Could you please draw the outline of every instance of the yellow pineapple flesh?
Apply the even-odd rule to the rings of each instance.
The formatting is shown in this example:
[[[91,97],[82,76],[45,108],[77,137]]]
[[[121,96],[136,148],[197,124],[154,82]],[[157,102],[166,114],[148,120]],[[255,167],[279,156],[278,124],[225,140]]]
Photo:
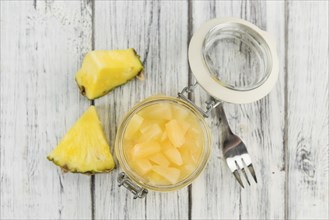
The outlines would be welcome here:
[[[91,51],[87,53],[83,61],[81,69],[77,72],[75,78],[78,85],[82,94],[86,96],[89,99],[93,99],[98,98],[106,94],[114,88],[123,84],[137,75],[142,72],[143,66],[138,55],[136,53],[134,49],[130,48],[126,50],[109,50],[111,51],[101,50]]]
[[[53,151],[49,154],[47,158],[59,166],[65,171],[76,173],[88,173],[90,174],[102,172],[110,172],[115,166],[110,150],[109,146],[106,139],[99,119],[95,107],[91,105],[88,109],[68,132]]]
[[[165,103],[159,103],[144,108],[134,115],[127,124],[127,128],[124,135],[123,145],[129,166],[152,185],[164,185],[175,184],[191,175],[198,167],[204,146],[203,131],[198,118],[191,112],[187,109],[175,104]]]

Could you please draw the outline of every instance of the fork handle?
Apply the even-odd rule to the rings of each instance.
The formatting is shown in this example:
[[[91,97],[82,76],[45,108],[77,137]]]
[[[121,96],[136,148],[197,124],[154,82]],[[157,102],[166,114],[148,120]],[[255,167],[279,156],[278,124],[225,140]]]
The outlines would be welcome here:
[[[233,134],[229,125],[225,112],[223,107],[223,103],[222,102],[219,106],[218,104],[217,111],[219,115],[220,121],[221,121],[224,128],[225,135],[228,136],[233,135]]]

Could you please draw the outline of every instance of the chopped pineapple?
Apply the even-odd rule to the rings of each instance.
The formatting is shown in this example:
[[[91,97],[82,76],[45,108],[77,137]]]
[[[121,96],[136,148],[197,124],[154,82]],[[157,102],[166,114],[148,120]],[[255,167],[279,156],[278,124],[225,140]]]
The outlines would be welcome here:
[[[193,172],[195,171],[196,167],[196,165],[192,164],[186,164],[188,165],[184,165],[181,169],[181,173],[182,177],[184,177],[188,176]]]
[[[203,132],[197,117],[191,113],[189,109],[173,104],[167,103],[160,103],[146,107],[138,112],[128,123],[123,144],[125,152],[129,159],[128,162],[132,169],[149,181],[150,184],[157,185],[162,185],[175,184],[191,175],[197,168],[200,161],[204,143]]]
[[[180,126],[182,130],[181,131],[183,136],[184,136],[191,126],[189,122],[187,121],[185,121],[181,119],[177,120],[177,121]]]
[[[143,175],[148,172],[152,169],[152,164],[146,159],[140,159],[136,161],[136,166],[138,171]]]
[[[148,178],[149,182],[153,185],[166,185],[171,184],[170,182],[160,175],[159,174],[152,171],[151,171],[148,176]]]
[[[150,156],[149,160],[152,162],[161,166],[169,166],[170,163],[166,157],[161,153],[157,153],[157,154]]]
[[[136,158],[141,158],[149,156],[158,152],[161,150],[161,147],[159,143],[154,141],[150,141],[152,142],[147,142],[135,145],[133,149],[132,148],[133,154],[133,156]]]
[[[170,140],[166,139],[168,140],[163,141],[162,144],[162,149],[164,150],[169,149],[174,147],[172,143],[171,144]]]
[[[149,119],[145,119],[142,124],[140,128],[140,130],[143,134],[144,132],[144,131],[150,127],[150,126],[157,125],[162,129],[160,130],[164,130],[165,129],[165,125],[167,121],[165,120],[159,120]]]
[[[186,108],[179,106],[172,106],[172,110],[173,118],[184,120],[186,118],[190,115],[190,113]]]
[[[88,109],[67,133],[55,149],[49,154],[47,158],[66,171],[81,173],[89,173],[108,172],[112,170],[115,166],[112,156],[98,117],[95,107],[91,105]]]
[[[141,132],[142,134],[138,140],[138,142],[149,141],[154,140],[158,140],[160,139],[162,135],[162,131],[159,125],[157,124],[153,124],[148,127],[142,130],[141,128]]]
[[[182,157],[183,163],[184,164],[195,164],[195,160],[192,159],[192,155],[190,151],[190,149],[187,149],[183,147],[179,149],[181,157]]]
[[[164,151],[164,153],[169,160],[176,165],[180,166],[181,165],[183,164],[182,158],[179,151],[175,148],[169,148]]]
[[[137,114],[135,114],[131,119],[129,123],[125,132],[125,136],[124,136],[127,140],[131,140],[142,124],[144,120],[144,118],[143,118]]]
[[[175,147],[181,147],[184,143],[185,141],[184,132],[182,128],[179,124],[175,118],[174,120],[172,120],[166,124],[166,131],[169,139]]]
[[[156,165],[152,167],[152,170],[156,173],[163,177],[167,180],[172,184],[173,184],[177,183],[180,176],[180,170],[179,170],[175,168],[169,167],[165,167]]]
[[[160,120],[169,120],[172,118],[172,114],[170,104],[166,103],[158,103],[160,104],[155,104],[147,107],[142,111],[139,113],[142,117],[150,119]]]
[[[82,94],[86,96],[89,99],[93,99],[98,98],[104,95],[110,91],[114,88],[125,83],[134,77],[138,74],[143,70],[143,66],[138,55],[136,53],[134,49],[130,48],[126,50],[113,50],[109,51],[103,50],[92,51],[88,52],[83,61],[81,69],[77,72],[75,78],[78,85]]]
[[[168,137],[166,132],[163,132],[162,137],[161,135],[160,141],[162,142],[166,141],[167,137]]]

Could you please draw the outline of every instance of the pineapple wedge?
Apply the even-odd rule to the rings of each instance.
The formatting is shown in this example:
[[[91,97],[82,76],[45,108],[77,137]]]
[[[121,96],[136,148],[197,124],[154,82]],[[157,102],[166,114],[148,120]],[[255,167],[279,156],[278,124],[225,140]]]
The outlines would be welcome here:
[[[95,107],[91,105],[76,123],[67,133],[58,145],[48,156],[48,160],[52,161],[59,166],[65,171],[76,173],[86,173],[90,174],[102,172],[110,172],[115,166],[114,161],[110,152],[109,146],[107,142],[99,119]]]
[[[90,100],[101,97],[106,94],[114,88],[123,84],[137,75],[142,72],[143,66],[138,55],[136,53],[134,49],[130,48],[126,50],[113,50],[109,51],[103,50],[92,51],[88,52],[83,61],[82,67],[76,74],[75,78],[81,92],[85,96]]]

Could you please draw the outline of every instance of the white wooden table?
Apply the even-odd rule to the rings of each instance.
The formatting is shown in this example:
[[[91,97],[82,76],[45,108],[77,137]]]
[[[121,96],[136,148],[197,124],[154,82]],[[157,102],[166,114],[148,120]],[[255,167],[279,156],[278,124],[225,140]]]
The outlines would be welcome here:
[[[0,96],[1,110],[0,150],[1,162],[1,204],[0,219],[204,219],[328,219],[328,174],[329,170],[328,153],[328,2],[324,1],[163,1],[65,1],[35,1],[0,1],[1,60]],[[80,95],[74,80],[74,76],[79,67],[86,52],[93,49],[112,49],[134,47],[140,54],[145,66],[146,82],[134,80],[95,102],[110,144],[112,152],[117,127],[128,109],[150,95],[162,93],[175,96],[177,92],[195,80],[189,70],[187,58],[188,43],[194,31],[206,20],[221,16],[233,16],[245,19],[272,33],[276,38],[280,64],[279,80],[274,90],[265,98],[253,104],[237,105],[225,104],[230,123],[234,131],[245,141],[252,156],[259,182],[242,190],[226,166],[221,151],[220,123],[215,111],[209,121],[214,139],[211,158],[202,175],[190,186],[178,191],[164,194],[152,192],[144,200],[133,200],[132,195],[118,186],[116,180],[120,167],[111,173],[92,176],[64,174],[45,158],[55,145],[91,103]],[[202,93],[193,95],[200,104],[208,98]]]

